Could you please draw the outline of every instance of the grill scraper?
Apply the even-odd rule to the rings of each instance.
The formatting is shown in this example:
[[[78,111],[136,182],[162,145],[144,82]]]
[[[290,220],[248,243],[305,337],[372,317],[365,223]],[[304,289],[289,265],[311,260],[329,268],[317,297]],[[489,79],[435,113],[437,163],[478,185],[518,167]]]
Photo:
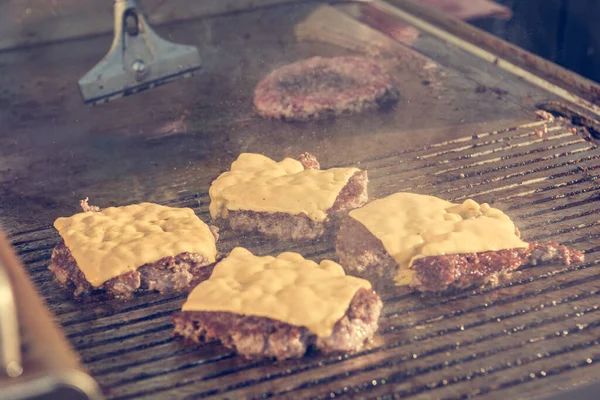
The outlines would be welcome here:
[[[115,0],[114,7],[114,37],[112,45],[109,51],[103,59],[78,82],[85,104],[101,104],[123,96],[131,95],[172,81],[179,78],[192,76],[193,72],[201,67],[200,56],[197,47],[172,43],[161,38],[153,31],[137,8],[135,0]]]

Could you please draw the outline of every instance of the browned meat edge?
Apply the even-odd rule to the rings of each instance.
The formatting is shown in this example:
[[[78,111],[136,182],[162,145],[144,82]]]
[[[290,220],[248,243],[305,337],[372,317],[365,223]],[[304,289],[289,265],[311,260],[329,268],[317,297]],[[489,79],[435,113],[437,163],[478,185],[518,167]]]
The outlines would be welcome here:
[[[185,253],[163,258],[154,263],[143,265],[136,270],[123,274],[108,281],[95,289],[86,279],[65,243],[61,240],[53,250],[50,264],[48,268],[53,272],[58,283],[65,287],[74,289],[74,296],[79,297],[90,294],[95,290],[101,290],[114,297],[123,298],[129,298],[138,290],[158,291],[162,293],[187,291],[209,277],[212,272],[214,264],[209,263],[201,254]]]
[[[294,215],[283,213],[276,213],[258,212],[246,210],[229,211],[229,215],[225,223],[233,230],[241,232],[255,232],[281,240],[307,241],[319,238],[333,233],[337,227],[340,217],[353,209],[364,205],[368,198],[367,188],[368,182],[367,171],[357,171],[349,180],[347,184],[342,190],[328,213],[328,218],[321,222],[315,222],[305,215]],[[305,152],[301,157],[301,161],[307,170],[318,166],[318,162],[315,157]]]
[[[552,242],[541,244],[534,242],[526,249],[512,249],[474,253],[425,257],[414,261],[413,268],[416,272],[410,284],[414,289],[424,292],[441,292],[449,288],[461,289],[483,285],[487,283],[496,283],[500,275],[514,270],[523,265],[535,265],[541,262],[560,262],[566,265],[583,262],[583,253]],[[394,259],[388,254],[380,240],[375,237],[359,222],[347,215],[342,220],[336,242],[336,252],[340,263],[348,274],[360,276],[371,280],[375,288],[389,285],[397,274],[398,266]]]
[[[325,353],[350,353],[360,350],[367,341],[371,339],[378,328],[378,319],[383,305],[379,297],[372,289],[359,289],[353,298],[346,313],[335,325],[332,333],[329,337],[319,338],[303,327],[292,325],[265,317],[247,316],[226,312],[185,311],[173,315],[174,334],[185,337],[187,342],[200,343],[214,340],[218,340],[225,346],[250,359],[267,358],[275,358],[279,360],[302,357],[309,348],[315,348]]]
[[[364,57],[343,56],[330,58],[315,57],[281,67],[273,71],[258,84],[255,90],[254,99],[255,108],[261,116],[292,121],[305,121],[332,117],[361,112],[365,110],[392,105],[399,99],[399,93],[393,80],[373,61]]]

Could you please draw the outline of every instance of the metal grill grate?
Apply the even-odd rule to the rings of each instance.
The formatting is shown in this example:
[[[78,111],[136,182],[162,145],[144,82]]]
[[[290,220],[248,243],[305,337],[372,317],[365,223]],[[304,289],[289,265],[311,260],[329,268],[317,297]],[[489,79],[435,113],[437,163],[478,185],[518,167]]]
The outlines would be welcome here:
[[[87,366],[111,398],[228,398],[277,396],[327,398],[348,395],[430,398],[461,398],[487,395],[532,397],[597,376],[600,369],[600,267],[600,183],[598,179],[600,152],[596,145],[573,134],[560,125],[538,122],[514,128],[466,137],[359,162],[359,166],[369,170],[371,196],[380,197],[398,191],[413,191],[457,201],[468,197],[492,203],[512,216],[526,240],[555,240],[586,251],[586,264],[568,267],[548,266],[524,269],[507,278],[496,287],[438,297],[419,297],[404,289],[382,293],[385,305],[379,333],[372,344],[361,353],[339,357],[328,357],[316,354],[299,361],[273,362],[244,361],[214,342],[190,349],[171,336],[170,315],[180,307],[185,297],[144,294],[124,304],[117,301],[74,303],[55,285],[46,267],[58,236],[51,227],[13,234],[11,238],[31,275]],[[220,247],[227,251],[240,243],[261,254],[282,251],[256,237],[236,238],[225,233]],[[174,200],[169,205],[191,207],[207,221],[208,194],[204,193]],[[330,243],[295,246],[291,249],[317,259],[334,257]],[[549,129],[541,138],[537,133],[545,123]]]

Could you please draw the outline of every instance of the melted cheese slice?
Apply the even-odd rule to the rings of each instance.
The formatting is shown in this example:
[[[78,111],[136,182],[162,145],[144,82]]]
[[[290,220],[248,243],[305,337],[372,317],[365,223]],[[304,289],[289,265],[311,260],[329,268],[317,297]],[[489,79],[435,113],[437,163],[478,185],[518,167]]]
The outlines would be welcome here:
[[[201,254],[210,262],[214,262],[216,257],[215,239],[207,225],[198,218],[190,208],[174,208],[148,203],[106,208],[99,212],[83,212],[67,218],[58,218],[54,224],[87,280],[96,287],[113,278],[136,269],[145,264],[155,262],[162,258],[186,252]]]
[[[414,260],[421,257],[491,251],[515,248],[525,248],[529,246],[515,234],[515,226],[508,216],[499,210],[491,207],[486,203],[481,204],[469,199],[460,204],[455,204],[435,197],[408,193],[397,193],[375,201],[361,208],[352,211],[348,214],[363,225],[376,237],[381,241],[385,249],[394,259],[400,267],[395,283],[402,285],[410,283],[414,272],[410,269]]]
[[[327,212],[333,205],[337,197],[353,175],[360,170],[356,168],[335,168],[327,170],[304,170],[303,166],[299,161],[288,158],[278,162],[259,154],[242,153],[232,165],[231,170],[220,175],[212,184],[209,190],[211,200],[210,211],[212,218],[227,218],[229,210],[246,210],[272,213],[279,212],[294,215],[304,214],[314,221],[324,221],[327,217]]]
[[[299,254],[290,252],[282,253],[275,258],[270,256],[260,257],[243,248],[238,247],[232,250],[229,256],[216,265],[210,278],[197,286],[190,294],[182,309],[184,311],[211,311],[230,312],[238,314],[266,317],[293,325],[305,327],[318,336],[325,337],[331,335],[335,323],[345,314],[352,299],[358,289],[372,287],[368,281],[350,276],[346,276],[342,267],[335,262],[324,260],[319,264],[305,259]]]

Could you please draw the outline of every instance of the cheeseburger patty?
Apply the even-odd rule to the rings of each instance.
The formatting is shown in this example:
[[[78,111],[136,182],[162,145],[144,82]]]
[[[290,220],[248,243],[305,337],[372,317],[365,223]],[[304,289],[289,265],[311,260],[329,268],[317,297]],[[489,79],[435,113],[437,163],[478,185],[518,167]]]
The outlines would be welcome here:
[[[351,210],[361,206],[367,201],[368,197],[367,187],[368,183],[368,176],[367,171],[359,171],[354,174],[338,195],[334,203],[327,213],[329,217],[323,221],[314,221],[304,214],[294,215],[281,212],[260,212],[248,210],[229,210],[227,219],[220,222],[225,226],[239,232],[254,232],[280,240],[304,241],[317,239],[321,237],[333,234],[339,223],[340,218]],[[312,169],[320,169],[320,165],[316,157],[307,152],[298,157],[305,170]]]
[[[462,289],[496,282],[500,275],[514,270],[523,265],[536,265],[543,262],[559,262],[566,265],[583,262],[583,253],[552,242],[545,244],[534,242],[527,248],[511,249],[473,253],[431,256],[416,259],[411,268],[416,272],[410,283],[411,288],[424,292],[441,292],[451,288]],[[398,272],[399,265],[385,249],[382,242],[378,239],[359,222],[348,216],[342,220],[336,243],[336,251],[340,263],[348,274],[364,277],[376,282],[380,286],[393,281]]]
[[[113,297],[122,298],[130,298],[136,290],[145,290],[162,292],[186,291],[194,287],[202,281],[208,279],[215,264],[200,254],[186,252],[162,258],[155,262],[142,265],[134,270],[115,277],[105,282],[98,287],[92,286],[83,273],[65,242],[61,240],[52,250],[51,263],[48,268],[52,271],[57,282],[62,286],[73,290],[74,297],[79,297],[91,294],[94,291],[103,291]],[[100,207],[89,205],[87,198],[79,203],[84,212],[101,212]],[[217,242],[219,237],[217,227],[209,226],[210,231]]]
[[[185,311],[176,314],[173,318],[175,335],[182,336],[189,341],[196,343],[218,340],[225,346],[235,351],[242,356],[250,359],[265,358],[274,358],[279,360],[302,357],[310,347],[325,353],[350,353],[361,349],[366,341],[372,338],[378,327],[378,320],[382,306],[381,300],[373,290],[363,288],[356,292],[344,316],[336,323],[330,336],[326,337],[318,337],[306,328],[292,325],[265,317],[248,316],[225,312]]]

